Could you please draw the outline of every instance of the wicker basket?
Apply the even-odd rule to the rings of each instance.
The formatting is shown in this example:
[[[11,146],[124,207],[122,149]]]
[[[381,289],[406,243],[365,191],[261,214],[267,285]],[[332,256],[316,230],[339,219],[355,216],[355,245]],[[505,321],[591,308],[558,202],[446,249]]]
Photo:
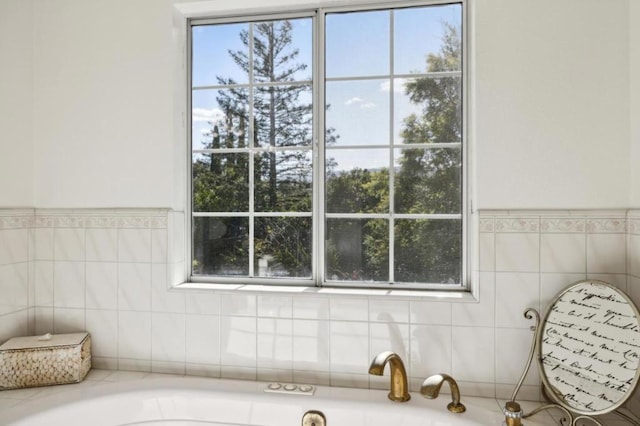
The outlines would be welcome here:
[[[79,333],[23,337],[12,338],[0,346],[0,390],[74,383],[82,381],[91,367],[91,340],[88,332]]]

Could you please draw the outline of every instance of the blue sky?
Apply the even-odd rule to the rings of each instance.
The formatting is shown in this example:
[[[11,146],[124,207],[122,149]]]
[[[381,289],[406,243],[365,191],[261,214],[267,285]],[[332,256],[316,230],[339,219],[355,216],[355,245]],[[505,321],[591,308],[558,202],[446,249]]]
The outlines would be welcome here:
[[[351,81],[331,81],[326,83],[326,100],[331,106],[326,116],[327,126],[333,127],[340,136],[338,145],[389,144],[390,122],[394,123],[394,143],[401,143],[399,135],[404,117],[418,111],[418,107],[408,101],[402,90],[404,80],[395,78],[393,91],[394,117],[390,118],[390,79]],[[391,62],[389,54],[390,27],[388,10],[352,13],[339,13],[327,15],[326,42],[326,78],[389,75]],[[444,5],[420,8],[400,9],[394,11],[394,74],[406,74],[425,70],[425,56],[439,51],[442,35],[442,22],[458,22],[461,15],[460,5]],[[240,30],[248,28],[248,24],[223,24],[197,27],[193,28],[193,86],[217,85],[216,76],[231,77],[239,83],[248,83],[248,77],[231,59],[226,51],[247,49],[239,39]],[[207,122],[220,117],[215,90],[195,90],[193,94],[193,149],[202,148],[203,134],[211,128]],[[300,81],[311,77],[312,22],[310,18],[293,19],[293,45],[300,49],[299,61],[308,65],[307,70],[296,75]],[[348,151],[352,155],[334,150],[327,152],[346,168],[388,166],[389,155],[387,150]]]

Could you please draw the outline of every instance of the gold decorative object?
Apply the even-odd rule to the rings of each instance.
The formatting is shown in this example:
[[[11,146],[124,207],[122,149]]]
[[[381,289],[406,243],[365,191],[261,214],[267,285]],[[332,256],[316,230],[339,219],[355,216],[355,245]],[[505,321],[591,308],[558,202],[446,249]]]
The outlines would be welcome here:
[[[323,413],[319,411],[313,410],[309,410],[303,415],[302,422],[302,426],[326,426],[326,419]]]
[[[514,401],[508,401],[505,405],[504,411],[505,417],[505,422],[506,426],[522,426],[522,418],[523,412],[521,408],[520,404]]]
[[[373,360],[369,368],[369,374],[383,376],[384,366],[388,363],[390,364],[391,374],[390,391],[388,395],[390,400],[398,402],[405,402],[410,399],[410,395],[408,391],[407,377],[404,365],[400,357],[393,352],[389,351],[379,353]]]
[[[460,402],[460,390],[455,380],[450,376],[446,374],[437,374],[425,379],[421,387],[420,393],[426,398],[433,399],[438,398],[443,383],[448,382],[451,390],[452,402],[447,405],[448,410],[454,413],[461,413],[466,411],[466,407]]]
[[[0,390],[53,385],[75,383],[82,381],[91,367],[91,340],[88,332],[79,333],[23,337],[12,338],[0,346]]]

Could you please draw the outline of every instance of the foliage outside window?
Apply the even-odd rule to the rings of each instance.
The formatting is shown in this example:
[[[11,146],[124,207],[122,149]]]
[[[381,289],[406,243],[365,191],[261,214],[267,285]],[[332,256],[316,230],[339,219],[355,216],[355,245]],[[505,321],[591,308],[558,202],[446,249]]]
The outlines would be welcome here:
[[[286,16],[232,22],[193,21],[191,26],[192,276],[194,280],[247,283],[343,285],[354,287],[395,286],[417,288],[445,287],[458,288],[463,283],[464,211],[462,88],[462,4],[452,3],[389,9],[355,10],[321,10],[312,16]]]

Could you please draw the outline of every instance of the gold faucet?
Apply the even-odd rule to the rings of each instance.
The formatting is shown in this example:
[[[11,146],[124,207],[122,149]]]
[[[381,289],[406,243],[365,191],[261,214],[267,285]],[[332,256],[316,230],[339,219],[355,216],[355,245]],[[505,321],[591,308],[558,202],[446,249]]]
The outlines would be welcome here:
[[[390,391],[388,395],[388,398],[393,401],[402,402],[408,401],[410,397],[408,390],[407,377],[404,365],[401,359],[396,353],[389,351],[379,353],[373,360],[369,368],[369,374],[382,376],[386,364],[389,363],[391,372],[390,383]]]
[[[450,376],[446,374],[437,374],[439,375],[434,375],[424,380],[420,391],[423,396],[430,399],[434,399],[438,397],[441,388],[444,382],[448,382],[450,386],[452,397],[452,402],[447,405],[448,410],[455,413],[463,413],[467,409],[460,401],[460,390],[455,380]]]

